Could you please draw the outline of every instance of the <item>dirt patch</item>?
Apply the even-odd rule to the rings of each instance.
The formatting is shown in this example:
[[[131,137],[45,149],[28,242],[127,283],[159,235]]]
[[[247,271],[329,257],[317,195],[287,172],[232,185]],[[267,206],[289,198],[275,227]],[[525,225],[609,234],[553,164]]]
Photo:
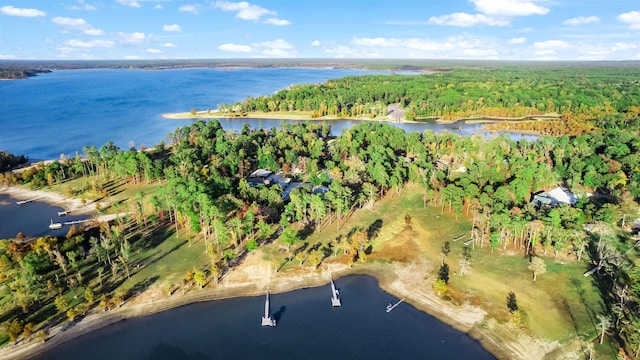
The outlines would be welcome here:
[[[420,253],[420,249],[418,245],[414,240],[420,235],[411,229],[405,229],[394,237],[392,241],[386,241],[379,250],[373,252],[370,259],[383,259],[388,261],[409,262],[416,259],[416,255]]]

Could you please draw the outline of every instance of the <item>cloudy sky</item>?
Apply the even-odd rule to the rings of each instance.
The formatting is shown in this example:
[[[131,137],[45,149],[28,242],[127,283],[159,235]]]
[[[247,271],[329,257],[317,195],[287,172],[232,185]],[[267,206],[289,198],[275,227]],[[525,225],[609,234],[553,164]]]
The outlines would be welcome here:
[[[254,0],[248,1],[196,0],[0,0],[0,59],[154,59],[207,58],[407,58],[432,59],[569,60],[640,60],[640,0]]]

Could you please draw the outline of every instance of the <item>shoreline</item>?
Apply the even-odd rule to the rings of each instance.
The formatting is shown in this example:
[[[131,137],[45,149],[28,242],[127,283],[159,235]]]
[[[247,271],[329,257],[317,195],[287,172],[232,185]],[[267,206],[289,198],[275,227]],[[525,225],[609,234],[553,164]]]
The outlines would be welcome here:
[[[0,194],[5,194],[17,200],[32,200],[45,203],[49,205],[59,207],[74,214],[91,215],[95,215],[95,204],[93,207],[93,202],[86,202],[84,205],[80,199],[71,197],[66,197],[55,192],[43,190],[32,190],[22,186],[16,185],[10,186],[0,185]]]
[[[406,298],[407,303],[476,340],[498,359],[543,360],[548,353],[564,350],[560,344],[529,336],[508,324],[499,324],[488,316],[484,310],[469,303],[455,304],[444,300],[432,289],[433,275],[425,277],[435,266],[420,254],[413,262],[387,262],[374,261],[350,267],[330,258],[318,268],[304,267],[273,274],[269,269],[270,264],[262,258],[262,251],[256,251],[249,254],[242,264],[225,275],[220,283],[204,289],[191,288],[183,295],[177,289],[171,297],[159,286],[152,286],[141,293],[132,295],[121,307],[104,312],[94,307],[85,315],[70,323],[66,320],[48,329],[47,341],[43,344],[31,339],[0,348],[0,358],[8,360],[34,358],[60,344],[70,341],[90,332],[126,319],[158,313],[194,303],[240,297],[264,295],[267,290],[275,294],[311,287],[323,286],[329,283],[329,279],[352,275],[366,275],[375,277],[380,288],[398,298]],[[38,200],[68,209],[87,210],[86,204],[82,208],[80,199],[70,199],[49,191],[1,186],[0,192],[18,198],[32,198],[39,196]]]

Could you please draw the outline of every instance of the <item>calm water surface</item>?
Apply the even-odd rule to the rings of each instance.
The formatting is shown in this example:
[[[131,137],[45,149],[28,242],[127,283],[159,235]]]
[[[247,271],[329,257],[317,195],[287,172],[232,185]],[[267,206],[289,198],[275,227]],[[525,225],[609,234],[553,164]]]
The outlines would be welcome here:
[[[62,217],[58,217],[58,212],[63,210],[62,208],[51,206],[41,202],[34,201],[20,206],[16,205],[16,200],[5,194],[0,194],[0,239],[15,237],[20,231],[27,237],[39,237],[47,235],[58,236],[65,236],[69,230],[70,226],[66,225],[57,230],[50,230],[49,225],[51,221],[64,223],[66,221],[71,221],[85,219],[86,216],[69,215]]]
[[[271,308],[278,322],[276,328],[264,328],[259,325],[264,306],[264,297],[250,297],[195,304],[144,317],[127,320],[93,332],[56,348],[40,358],[65,360],[84,359],[134,359],[138,360],[189,359],[319,359],[361,359],[365,360],[386,359],[496,359],[465,333],[459,332],[404,302],[390,313],[385,312],[386,304],[398,300],[379,289],[374,278],[367,276],[349,276],[336,280],[342,296],[342,308],[331,308],[329,286],[304,289],[271,296]]]
[[[177,127],[189,124],[189,120],[171,120],[160,117],[164,113],[188,111],[193,108],[203,109],[215,109],[220,104],[241,101],[251,96],[269,95],[290,85],[304,83],[321,83],[329,79],[347,76],[374,73],[359,70],[290,68],[286,69],[262,69],[242,68],[233,70],[206,69],[147,70],[99,69],[56,71],[19,81],[0,81],[0,143],[0,148],[16,154],[24,154],[34,159],[57,159],[61,153],[73,155],[87,145],[103,146],[109,140],[126,150],[130,141],[151,146],[162,140]]]
[[[285,69],[261,69],[242,68],[233,70],[211,69],[141,70],[101,69],[56,71],[19,81],[0,81],[0,150],[26,155],[33,159],[56,159],[62,154],[74,156],[76,152],[83,153],[83,147],[93,145],[99,148],[110,140],[125,150],[132,141],[138,148],[143,144],[149,147],[164,139],[178,127],[190,124],[194,120],[172,120],[161,118],[162,113],[184,112],[194,108],[202,110],[216,108],[223,103],[230,104],[254,96],[269,95],[292,84],[321,83],[327,80],[352,75],[379,73],[358,70],[289,68]],[[407,131],[444,130],[468,135],[481,129],[481,125],[451,124],[395,124]],[[279,127],[279,120],[233,119],[220,119],[225,129],[240,130],[245,122],[255,128]],[[335,135],[357,123],[352,120],[330,121]],[[521,136],[512,136],[515,140]]]

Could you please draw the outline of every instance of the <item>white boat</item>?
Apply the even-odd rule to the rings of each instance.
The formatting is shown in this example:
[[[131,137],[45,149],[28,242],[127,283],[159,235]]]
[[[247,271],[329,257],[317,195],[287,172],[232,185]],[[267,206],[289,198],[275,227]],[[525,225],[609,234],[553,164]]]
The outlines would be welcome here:
[[[51,222],[49,226],[49,228],[53,230],[62,228],[63,224],[59,222],[54,223],[52,219]]]

